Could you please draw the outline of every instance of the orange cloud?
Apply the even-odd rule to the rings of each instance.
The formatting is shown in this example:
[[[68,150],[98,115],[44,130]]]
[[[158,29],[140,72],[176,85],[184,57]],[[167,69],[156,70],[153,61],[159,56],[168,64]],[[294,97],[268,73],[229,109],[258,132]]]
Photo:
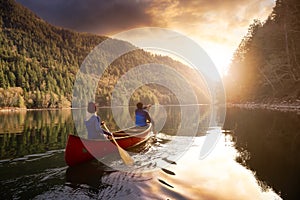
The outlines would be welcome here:
[[[195,1],[173,0],[153,0],[146,12],[146,13],[152,17],[152,25],[161,27],[170,28],[181,32],[197,41],[207,52],[215,63],[220,72],[224,74],[230,62],[233,53],[239,44],[241,40],[246,34],[249,26],[253,21],[255,19],[265,20],[271,12],[275,3],[274,0],[256,0],[252,1],[244,0],[232,0],[228,1],[216,0],[203,0]]]
[[[232,43],[233,36],[239,36],[238,40],[241,40],[242,35],[236,33],[236,29],[242,29],[245,34],[249,25],[254,19],[265,19],[270,13],[274,4],[274,0],[257,0],[253,1],[243,0],[233,0],[229,1],[213,0],[208,1],[204,0],[195,1],[173,0],[153,0],[146,12],[152,17],[152,25],[178,29],[188,34],[206,39],[217,40]]]
[[[109,35],[135,28],[150,26],[154,26],[171,29],[180,32],[189,37],[197,41],[208,53],[215,62],[218,67],[222,68],[229,64],[232,54],[237,47],[244,35],[246,35],[248,27],[254,19],[259,19],[264,20],[270,14],[275,3],[274,0],[193,0],[138,0],[134,1],[130,0],[116,0],[106,1],[90,0],[82,1],[78,0],[68,1],[53,0],[53,1],[42,0],[38,1],[30,0],[16,0],[35,12],[41,17],[52,24],[84,32],[91,32],[103,35]]]

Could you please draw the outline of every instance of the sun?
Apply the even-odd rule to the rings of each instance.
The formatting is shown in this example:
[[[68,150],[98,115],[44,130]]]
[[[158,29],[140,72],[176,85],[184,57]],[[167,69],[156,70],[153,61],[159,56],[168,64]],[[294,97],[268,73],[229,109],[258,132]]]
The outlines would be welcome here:
[[[219,73],[221,77],[225,76],[227,74],[232,57],[234,50],[234,48],[225,44],[221,44],[217,43],[208,42],[201,45],[204,50],[209,56],[213,62]]]

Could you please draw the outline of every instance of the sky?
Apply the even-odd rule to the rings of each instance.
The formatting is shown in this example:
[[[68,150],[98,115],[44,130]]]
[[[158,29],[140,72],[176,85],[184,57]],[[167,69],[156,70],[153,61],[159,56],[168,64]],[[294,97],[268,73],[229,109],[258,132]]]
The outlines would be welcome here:
[[[196,42],[206,51],[213,61],[221,74],[226,73],[233,54],[237,48],[242,39],[247,33],[248,28],[255,18],[262,21],[266,20],[275,5],[275,0],[84,0],[37,0],[16,0],[20,3],[30,9],[43,19],[51,24],[81,32],[87,32],[109,36],[135,28],[150,27],[156,27],[167,28],[178,32],[192,39]]]

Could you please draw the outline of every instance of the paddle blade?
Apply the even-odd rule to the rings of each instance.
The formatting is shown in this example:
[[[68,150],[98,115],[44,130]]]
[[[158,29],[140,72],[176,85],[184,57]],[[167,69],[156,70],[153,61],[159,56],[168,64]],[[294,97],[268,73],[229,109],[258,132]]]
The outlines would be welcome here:
[[[118,147],[118,150],[120,155],[122,159],[126,165],[133,165],[134,161],[130,155],[124,150],[122,148]]]
[[[112,139],[118,149],[120,156],[125,164],[128,165],[133,165],[134,161],[131,157],[125,150],[120,147],[113,136],[112,135]]]

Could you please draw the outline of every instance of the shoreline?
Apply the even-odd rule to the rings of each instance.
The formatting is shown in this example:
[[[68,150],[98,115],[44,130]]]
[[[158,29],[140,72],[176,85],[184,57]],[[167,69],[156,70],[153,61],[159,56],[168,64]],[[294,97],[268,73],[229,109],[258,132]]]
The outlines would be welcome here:
[[[261,109],[278,111],[285,112],[297,112],[297,114],[300,114],[300,103],[296,102],[298,103],[288,103],[290,104],[284,103],[226,103],[226,108],[242,108],[251,110],[254,109]],[[21,112],[26,111],[24,112],[31,111],[37,111],[56,110],[70,110],[83,109],[81,108],[74,108],[70,107],[60,108],[32,108],[26,109],[28,108],[10,107],[3,107],[5,108],[0,108],[0,113],[5,112]],[[101,108],[105,108],[110,106],[104,106],[102,107],[98,107]]]
[[[0,108],[0,112],[21,112],[26,111],[24,112],[31,111],[38,111],[53,110],[66,110],[77,109],[75,108],[69,108],[71,107],[67,108],[29,108],[31,109],[26,108],[10,107],[6,107],[4,108]]]
[[[297,112],[297,114],[300,114],[300,103],[294,104],[296,103],[291,104],[281,103],[227,103],[226,107],[230,107],[228,108],[235,107],[249,109],[249,110],[256,109],[261,109],[278,111],[285,112]]]

